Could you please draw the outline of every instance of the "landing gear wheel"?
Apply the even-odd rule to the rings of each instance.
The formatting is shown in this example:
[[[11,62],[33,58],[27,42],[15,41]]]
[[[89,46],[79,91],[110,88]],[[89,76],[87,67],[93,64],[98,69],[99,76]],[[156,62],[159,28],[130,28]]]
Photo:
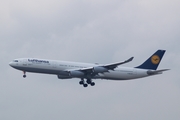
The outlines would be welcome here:
[[[83,84],[84,87],[87,87],[89,85],[87,84]]]
[[[26,75],[23,75],[24,78],[26,78]]]
[[[80,86],[81,85],[84,84],[84,81],[79,81]]]
[[[23,71],[23,75],[24,73],[23,77],[26,78],[26,71]]]
[[[91,84],[91,82],[92,84],[91,79],[87,79],[86,83],[87,81],[87,84]]]
[[[91,82],[91,86],[94,86],[96,84],[93,82]]]

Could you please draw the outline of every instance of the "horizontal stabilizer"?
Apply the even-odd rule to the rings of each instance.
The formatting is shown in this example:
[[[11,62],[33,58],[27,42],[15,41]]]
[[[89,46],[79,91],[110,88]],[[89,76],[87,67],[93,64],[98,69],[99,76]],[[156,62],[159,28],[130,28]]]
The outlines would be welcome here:
[[[163,69],[161,70],[154,70],[156,71],[148,70],[147,73],[148,75],[152,75],[161,74],[165,71],[171,70],[169,69]]]

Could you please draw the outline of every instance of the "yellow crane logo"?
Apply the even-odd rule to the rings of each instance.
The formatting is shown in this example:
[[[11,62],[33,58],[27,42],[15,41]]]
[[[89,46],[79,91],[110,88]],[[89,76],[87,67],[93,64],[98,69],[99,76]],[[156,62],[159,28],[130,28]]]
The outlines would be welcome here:
[[[160,61],[160,59],[158,55],[153,55],[151,58],[152,63],[154,64],[158,64]]]

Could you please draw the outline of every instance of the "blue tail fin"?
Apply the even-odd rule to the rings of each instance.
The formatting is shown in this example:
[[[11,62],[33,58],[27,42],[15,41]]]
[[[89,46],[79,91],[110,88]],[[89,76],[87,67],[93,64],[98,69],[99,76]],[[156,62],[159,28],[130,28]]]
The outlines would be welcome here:
[[[156,70],[159,64],[160,63],[163,56],[165,52],[165,50],[157,50],[155,53],[142,64],[141,65],[136,67],[137,68],[145,69],[149,69]]]

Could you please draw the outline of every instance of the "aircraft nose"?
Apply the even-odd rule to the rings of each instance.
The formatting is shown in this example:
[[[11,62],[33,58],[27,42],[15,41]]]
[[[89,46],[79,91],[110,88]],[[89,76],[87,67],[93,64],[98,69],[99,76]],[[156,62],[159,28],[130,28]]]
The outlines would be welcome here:
[[[11,62],[8,64],[12,67],[13,66],[13,62]]]

